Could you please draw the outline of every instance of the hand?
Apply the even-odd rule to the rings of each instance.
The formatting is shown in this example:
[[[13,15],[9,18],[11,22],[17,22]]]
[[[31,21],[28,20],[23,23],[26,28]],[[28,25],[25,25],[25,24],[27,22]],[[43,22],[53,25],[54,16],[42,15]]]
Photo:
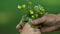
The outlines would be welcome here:
[[[33,20],[32,24],[36,25],[41,24],[43,24],[42,28],[41,26],[41,31],[44,32],[50,32],[60,28],[60,14],[57,15],[53,14],[47,14],[49,15],[45,15],[41,18],[39,18],[35,20]]]
[[[41,34],[40,29],[34,28],[31,27],[29,23],[26,23],[24,27],[22,27],[22,24],[24,20],[22,17],[22,19],[18,25],[17,24],[16,28],[20,33],[21,34]]]
[[[35,29],[31,27],[29,23],[26,23],[21,32],[19,33],[22,34],[41,34],[40,29]]]
[[[32,21],[32,24],[37,25],[42,23],[43,25],[41,28],[41,32],[50,32],[55,30],[59,28],[60,26],[60,14],[56,15],[52,14],[47,14],[49,15],[45,15],[42,17]],[[23,18],[18,25],[17,24],[16,29],[20,30],[18,31],[21,32],[23,28],[22,25],[22,24],[24,20]]]

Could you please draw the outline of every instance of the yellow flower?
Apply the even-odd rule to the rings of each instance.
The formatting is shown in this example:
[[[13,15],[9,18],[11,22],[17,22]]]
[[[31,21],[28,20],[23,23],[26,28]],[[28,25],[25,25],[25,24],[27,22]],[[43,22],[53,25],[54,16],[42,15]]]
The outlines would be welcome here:
[[[40,14],[43,14],[43,12],[40,12]]]
[[[35,18],[34,14],[33,16],[32,14],[32,18]]]
[[[18,9],[21,9],[22,8],[19,4],[18,7]]]
[[[29,2],[30,6],[32,3],[33,2]]]
[[[30,10],[30,14],[34,14],[34,11],[32,10]]]
[[[24,4],[23,3],[22,8],[25,8],[27,6]]]
[[[41,5],[40,10],[43,10],[45,8],[42,6]]]
[[[38,17],[38,14],[36,14],[36,17]]]

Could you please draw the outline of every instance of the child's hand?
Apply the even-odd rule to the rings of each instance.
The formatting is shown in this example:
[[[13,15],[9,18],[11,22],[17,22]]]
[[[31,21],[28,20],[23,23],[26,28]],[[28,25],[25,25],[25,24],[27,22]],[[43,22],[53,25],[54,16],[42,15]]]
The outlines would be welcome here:
[[[26,23],[21,32],[19,33],[22,34],[41,34],[40,29],[35,29],[31,27],[29,23]]]
[[[24,23],[24,19],[22,18],[18,25],[17,24],[16,29],[20,32],[21,32],[23,28],[22,25],[23,21]]]

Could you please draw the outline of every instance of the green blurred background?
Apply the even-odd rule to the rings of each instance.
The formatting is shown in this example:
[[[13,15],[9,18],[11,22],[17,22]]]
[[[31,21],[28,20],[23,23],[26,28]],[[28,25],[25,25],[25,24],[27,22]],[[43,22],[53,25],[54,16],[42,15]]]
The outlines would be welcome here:
[[[18,24],[20,20],[22,15],[23,15],[23,11],[19,11],[17,7],[18,1],[20,0],[0,0],[0,34],[19,34],[19,33],[16,29],[16,25]],[[46,8],[49,13],[58,14],[60,14],[60,0],[40,0],[40,4],[44,6]],[[59,32],[60,32],[60,31],[54,31],[55,32],[43,33],[44,34],[60,34]],[[37,1],[38,1],[39,0],[37,0]],[[20,1],[20,3],[21,3],[21,2]]]

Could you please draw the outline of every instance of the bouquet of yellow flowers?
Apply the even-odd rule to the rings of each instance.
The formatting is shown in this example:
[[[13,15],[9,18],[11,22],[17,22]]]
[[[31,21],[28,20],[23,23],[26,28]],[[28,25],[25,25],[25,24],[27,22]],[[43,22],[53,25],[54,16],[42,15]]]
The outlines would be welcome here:
[[[19,10],[23,10],[24,12],[24,14],[22,18],[26,19],[25,20],[24,24],[23,22],[23,27],[25,23],[28,22],[30,23],[32,27],[34,27],[31,22],[32,22],[32,20],[36,19],[43,16],[43,15],[48,13],[42,5],[41,6],[39,1],[41,0],[20,0],[18,4],[18,8]]]

